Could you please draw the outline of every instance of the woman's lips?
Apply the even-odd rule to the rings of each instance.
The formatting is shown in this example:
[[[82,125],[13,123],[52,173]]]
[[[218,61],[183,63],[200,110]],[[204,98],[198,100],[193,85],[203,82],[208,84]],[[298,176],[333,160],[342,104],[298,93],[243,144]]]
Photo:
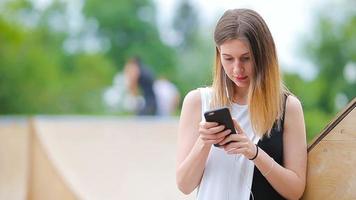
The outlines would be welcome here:
[[[240,81],[242,81],[248,78],[246,77],[248,76],[237,76],[236,79]]]

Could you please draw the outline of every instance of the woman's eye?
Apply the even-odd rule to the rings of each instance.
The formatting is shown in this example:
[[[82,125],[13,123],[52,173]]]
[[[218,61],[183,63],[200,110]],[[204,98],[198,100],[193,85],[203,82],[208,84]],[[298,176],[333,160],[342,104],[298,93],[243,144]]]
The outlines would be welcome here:
[[[248,61],[249,59],[249,57],[242,57],[241,60],[244,61]]]
[[[225,58],[225,60],[230,61],[234,59],[231,58]]]

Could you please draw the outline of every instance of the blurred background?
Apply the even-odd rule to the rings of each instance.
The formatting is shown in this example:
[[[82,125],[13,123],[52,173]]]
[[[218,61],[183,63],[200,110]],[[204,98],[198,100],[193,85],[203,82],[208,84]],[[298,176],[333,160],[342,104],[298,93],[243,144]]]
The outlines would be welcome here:
[[[213,30],[218,19],[227,8],[251,8],[260,13],[269,26],[275,41],[285,84],[301,100],[304,110],[308,140],[317,135],[344,106],[356,96],[356,0],[305,0],[290,2],[278,0],[265,1],[261,0],[224,0],[220,1],[188,0],[119,0],[115,1],[83,0],[0,0],[0,127],[0,131],[17,129],[32,131],[26,126],[28,118],[34,116],[38,120],[65,123],[62,121],[80,120],[89,118],[89,123],[100,117],[100,123],[106,123],[104,119],[114,117],[118,124],[125,126],[126,120],[133,124],[130,130],[135,131],[141,124],[142,118],[131,118],[138,115],[155,115],[161,124],[172,124],[172,129],[176,128],[182,101],[187,92],[198,87],[211,85],[214,49]],[[151,93],[155,93],[155,102],[154,111],[150,110]],[[127,134],[128,130],[111,128],[110,131]],[[177,130],[161,130],[157,127],[154,132],[160,131],[169,132],[175,136]],[[143,117],[146,122],[158,123],[151,117]],[[46,131],[56,130],[59,126],[55,123]],[[33,121],[34,127],[47,126]],[[3,155],[7,155],[7,149],[2,148]],[[168,139],[175,147],[175,139]]]

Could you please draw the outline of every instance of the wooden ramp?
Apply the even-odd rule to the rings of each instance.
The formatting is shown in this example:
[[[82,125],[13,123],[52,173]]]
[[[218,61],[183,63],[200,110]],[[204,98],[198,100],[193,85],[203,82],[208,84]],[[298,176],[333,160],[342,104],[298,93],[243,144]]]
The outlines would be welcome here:
[[[308,146],[308,164],[307,187],[303,199],[308,200],[314,200],[318,199],[329,200],[356,199],[356,127],[356,98],[354,98],[352,102],[341,112],[337,116]]]
[[[151,199],[193,199],[194,195],[184,196],[177,190],[175,182],[176,136],[178,119],[137,118],[131,119],[96,117],[37,117],[32,120],[31,127],[31,157],[28,199],[36,200],[77,199],[93,200],[128,199],[132,200]]]
[[[0,120],[0,200],[21,200],[26,199],[27,193],[28,162],[28,156],[29,142],[28,144],[29,133],[27,120],[25,118],[13,117],[1,117]]]

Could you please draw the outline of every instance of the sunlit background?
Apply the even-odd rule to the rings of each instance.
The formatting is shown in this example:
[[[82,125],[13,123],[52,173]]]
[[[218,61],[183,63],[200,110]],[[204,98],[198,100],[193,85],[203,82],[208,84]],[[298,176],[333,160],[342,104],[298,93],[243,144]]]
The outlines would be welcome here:
[[[307,0],[293,1],[271,0],[210,0],[119,0],[115,1],[83,0],[0,0],[0,120],[5,121],[11,120],[20,121],[32,116],[65,116],[83,116],[92,117],[115,116],[118,121],[131,119],[135,114],[135,108],[145,103],[141,93],[136,96],[128,94],[123,70],[127,60],[134,56],[139,56],[147,67],[154,74],[155,80],[168,80],[180,102],[169,112],[157,117],[161,120],[166,118],[171,123],[177,123],[182,101],[186,93],[193,89],[210,85],[212,80],[213,57],[214,53],[213,30],[218,19],[227,8],[250,8],[259,12],[266,21],[274,37],[285,84],[302,102],[306,122],[308,141],[318,134],[336,114],[356,96],[356,0]],[[144,119],[154,120],[155,116]],[[131,122],[142,119],[132,118]],[[173,134],[177,130],[170,130]]]

